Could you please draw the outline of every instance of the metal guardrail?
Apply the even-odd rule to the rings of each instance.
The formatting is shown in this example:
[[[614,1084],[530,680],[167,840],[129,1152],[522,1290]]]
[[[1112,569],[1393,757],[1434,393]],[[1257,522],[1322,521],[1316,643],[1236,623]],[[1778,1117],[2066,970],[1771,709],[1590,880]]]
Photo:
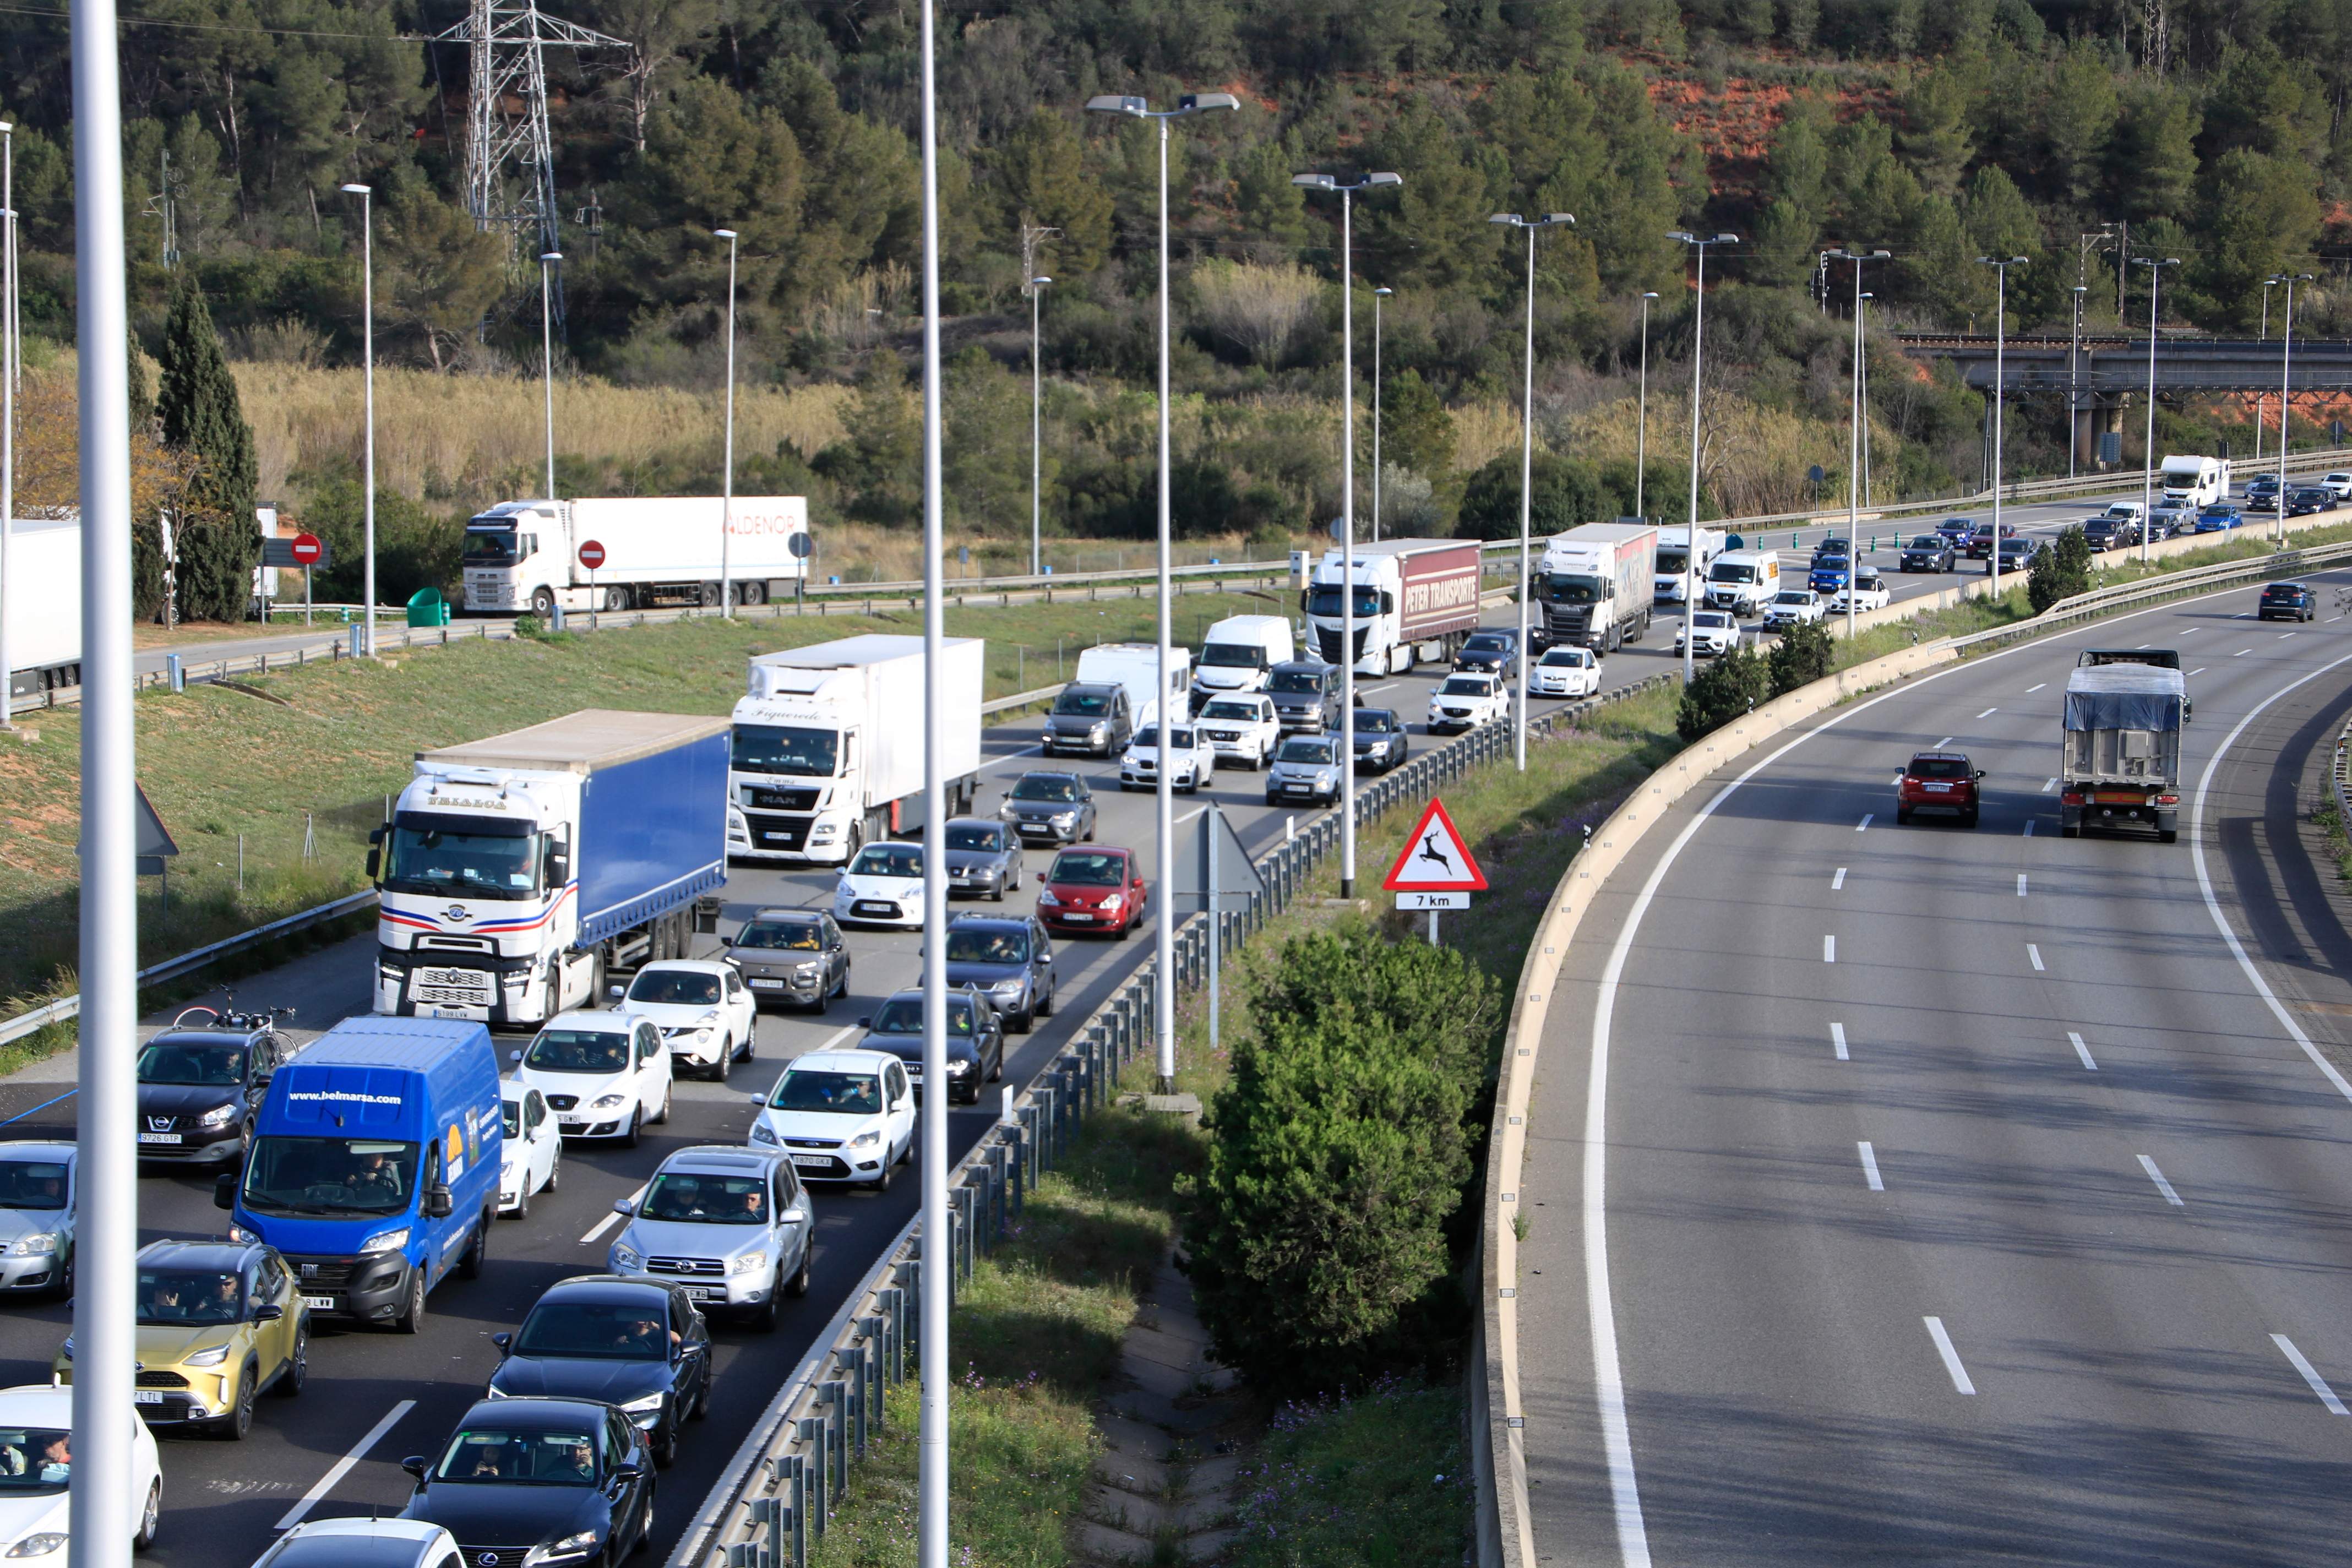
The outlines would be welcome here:
[[[821,1340],[793,1371],[704,1500],[667,1563],[673,1568],[805,1568],[811,1543],[823,1538],[853,1458],[863,1458],[882,1425],[886,1392],[909,1374],[908,1338],[924,1259],[918,1217],[910,1220],[847,1299]],[[994,1250],[1038,1180],[1060,1163],[1085,1118],[1108,1105],[1121,1070],[1149,1046],[1157,971],[1148,961],[1073,1032],[1072,1043],[1023,1090],[1006,1089],[1003,1117],[951,1170],[950,1306],[980,1259]],[[1213,938],[1229,955],[1303,895],[1313,869],[1340,843],[1340,815],[1327,810],[1255,862],[1265,889],[1244,907],[1217,914]],[[1427,796],[1444,783],[1512,756],[1512,727],[1498,721],[1480,727],[1358,789],[1359,823]],[[1206,983],[1212,918],[1194,913],[1175,932],[1175,985],[1194,990]],[[1529,718],[1530,732],[1546,733],[1675,679],[1663,674]]]
[[[2333,795],[2338,814],[2338,829],[2352,834],[2352,720],[2347,720],[2345,729],[2340,733],[2335,748],[2331,774]]]

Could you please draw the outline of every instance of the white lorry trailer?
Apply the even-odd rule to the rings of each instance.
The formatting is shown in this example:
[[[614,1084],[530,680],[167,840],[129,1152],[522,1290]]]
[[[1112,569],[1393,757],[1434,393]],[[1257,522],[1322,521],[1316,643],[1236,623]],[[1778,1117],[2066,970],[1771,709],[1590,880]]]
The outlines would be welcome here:
[[[1642,638],[1649,626],[1657,559],[1658,529],[1647,523],[1590,523],[1563,531],[1548,541],[1532,588],[1540,613],[1534,628],[1539,644],[1583,647],[1604,653]]]
[[[391,822],[372,833],[367,869],[380,894],[373,1011],[381,1015],[476,1019],[495,1026],[531,1027],[572,1006],[596,1005],[607,970],[686,954],[698,900],[723,885],[728,726],[725,719],[590,710],[493,738],[417,753],[414,776],[398,797]]]
[[[1708,566],[1727,547],[1727,534],[1723,530],[1676,525],[1659,528],[1653,589],[1654,602],[1681,605],[1689,596],[1695,582],[1704,583]],[[1695,531],[1697,546],[1692,547]]]
[[[2201,456],[2167,455],[2158,474],[2164,499],[2198,508],[2228,498],[2232,479],[2229,460]]]
[[[57,518],[16,517],[10,535],[4,623],[0,623],[0,635],[6,638],[12,697],[35,695],[80,685],[81,605],[81,533],[78,512]]]
[[[925,673],[922,637],[904,635],[869,634],[756,657],[750,661],[746,693],[733,711],[732,759],[728,776],[727,845],[730,855],[747,860],[836,865],[846,863],[864,844],[917,831],[923,826]],[[970,812],[981,760],[985,644],[979,638],[946,638],[939,693],[946,714],[942,763],[950,816]]]
[[[1357,543],[1346,576],[1352,584],[1356,672],[1376,676],[1410,670],[1417,660],[1450,662],[1465,637],[1480,626],[1481,567],[1480,548],[1473,542],[1411,538]],[[1346,609],[1341,598],[1342,552],[1335,548],[1326,552],[1304,595],[1312,646],[1302,654],[1333,665],[1341,661]]]
[[[559,604],[568,611],[618,610],[663,605],[717,605],[721,603],[722,519],[727,519],[724,572],[736,604],[751,605],[789,594],[805,571],[805,558],[793,555],[793,539],[807,535],[806,500],[800,497],[734,497],[730,508],[721,498],[708,496],[501,502],[467,521],[462,552],[465,608],[470,612],[550,615]],[[580,561],[580,546],[592,542],[603,547],[603,562],[593,570]]]

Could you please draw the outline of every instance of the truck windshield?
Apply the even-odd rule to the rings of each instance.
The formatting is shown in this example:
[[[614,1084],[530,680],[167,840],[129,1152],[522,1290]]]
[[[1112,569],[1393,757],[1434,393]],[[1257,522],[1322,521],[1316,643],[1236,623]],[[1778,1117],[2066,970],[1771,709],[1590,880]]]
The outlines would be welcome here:
[[[468,529],[464,535],[462,563],[467,567],[493,568],[512,565],[519,560],[517,531],[509,527],[498,529]]]
[[[831,778],[836,772],[840,739],[835,731],[789,726],[736,724],[732,731],[732,768],[737,772]]]
[[[1339,619],[1343,614],[1339,584],[1326,584],[1314,587],[1310,593],[1309,615]],[[1354,594],[1353,615],[1359,618],[1375,617],[1381,611],[1381,594],[1376,588],[1359,585]]]
[[[285,1215],[378,1215],[397,1213],[407,1207],[414,1189],[418,1151],[416,1143],[371,1139],[268,1135],[257,1138],[247,1168],[240,1202],[252,1212]]]
[[[475,832],[446,818],[430,822],[404,814],[394,824],[383,887],[387,890],[436,896],[457,895],[511,900],[530,898],[536,892],[536,837],[526,829],[520,833],[494,831],[507,824],[483,824],[487,831]]]
[[[1718,562],[1709,568],[1708,580],[1713,583],[1752,584],[1757,581],[1757,567],[1749,563]]]
[[[1654,572],[1660,574],[1679,574],[1687,571],[1691,552],[1686,546],[1662,547],[1656,552]]]
[[[1587,574],[1555,574],[1547,576],[1542,595],[1548,603],[1569,605],[1591,605],[1607,595],[1607,584],[1605,579]]]
[[[1230,668],[1264,668],[1268,665],[1264,648],[1250,645],[1213,643],[1205,646],[1199,661],[1201,665]]]

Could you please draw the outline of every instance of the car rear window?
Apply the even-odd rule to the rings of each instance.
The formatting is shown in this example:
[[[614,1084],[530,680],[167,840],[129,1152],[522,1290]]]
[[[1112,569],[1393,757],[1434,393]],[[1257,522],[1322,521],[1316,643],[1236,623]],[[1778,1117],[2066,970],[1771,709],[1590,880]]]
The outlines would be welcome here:
[[[1941,758],[1914,758],[1909,770],[1912,776],[1929,779],[1955,779],[1968,776],[1970,770],[1965,759]]]

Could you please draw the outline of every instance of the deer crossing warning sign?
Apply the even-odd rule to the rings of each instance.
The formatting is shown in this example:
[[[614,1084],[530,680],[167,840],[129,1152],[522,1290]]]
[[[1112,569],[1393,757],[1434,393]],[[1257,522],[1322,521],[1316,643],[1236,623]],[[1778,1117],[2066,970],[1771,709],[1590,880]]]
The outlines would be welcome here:
[[[1383,889],[1398,892],[1466,892],[1486,890],[1488,884],[1441,801],[1432,798],[1383,881]]]

